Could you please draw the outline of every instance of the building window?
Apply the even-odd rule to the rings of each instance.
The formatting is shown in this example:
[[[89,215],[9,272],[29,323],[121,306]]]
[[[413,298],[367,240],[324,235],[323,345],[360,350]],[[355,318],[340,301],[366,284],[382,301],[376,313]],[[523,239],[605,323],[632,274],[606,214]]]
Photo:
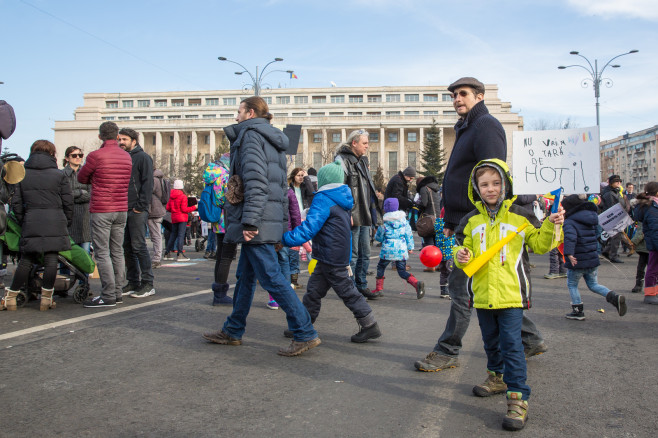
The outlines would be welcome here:
[[[366,115],[371,116],[381,116],[381,112],[367,112]]]
[[[456,116],[457,114],[457,112],[455,111],[443,111],[443,115],[446,116]]]
[[[155,147],[156,143],[156,137],[155,134],[152,138],[152,145],[154,145]]]
[[[378,103],[382,102],[382,96],[380,95],[368,95],[367,98],[368,103]]]
[[[274,113],[274,115],[272,116],[277,117],[284,118],[288,117],[288,113]]]
[[[276,103],[279,104],[290,104],[290,97],[288,96],[277,96],[276,99]]]
[[[417,153],[414,151],[409,151],[408,154],[408,160],[407,165],[413,167],[413,168],[417,168]]]
[[[372,142],[378,142],[379,140],[379,133],[377,132],[370,132],[369,135],[369,141]]]
[[[362,112],[348,112],[348,116],[357,117],[358,117],[362,116]]]
[[[390,151],[388,154],[388,171],[389,175],[395,175],[398,171],[398,157],[397,152]]]
[[[188,135],[186,137],[186,144],[189,145],[191,144],[191,137],[192,136]],[[189,159],[188,157],[188,161],[190,161]]]
[[[197,98],[193,99],[188,99],[188,105],[191,106],[201,106],[201,98]]]
[[[184,99],[172,99],[172,107],[180,107],[184,106]]]
[[[269,97],[262,97],[267,104],[270,105],[272,104],[272,98],[268,96]]]
[[[159,120],[164,119],[164,116],[151,116],[151,119],[154,120]]]
[[[197,115],[185,115],[185,118],[188,119],[197,119],[200,117]]]
[[[452,94],[448,94],[444,93],[443,95],[442,93],[442,101],[445,102],[452,102],[453,100]]]
[[[112,121],[116,119],[115,118],[114,116],[109,116],[105,117],[102,117],[102,120],[108,121]]]
[[[123,101],[122,102],[122,107],[125,108],[133,108],[134,102],[133,100],[125,100]]]
[[[386,102],[400,102],[400,95],[398,94],[387,94],[386,97]]]
[[[323,112],[311,112],[311,117],[324,117],[325,115],[325,113]]]
[[[438,115],[438,111],[435,111],[431,110],[429,111],[424,111],[423,114],[426,115]]]
[[[308,113],[302,112],[293,112],[292,115],[294,117],[306,117],[306,114]]]
[[[181,115],[170,115],[169,114],[168,119],[181,119]]]
[[[438,102],[438,94],[424,94],[424,102]]]
[[[313,136],[313,142],[316,143],[320,143],[322,140],[322,134],[320,133],[314,133]]]
[[[337,96],[331,96],[331,103],[345,103],[345,97],[344,95],[341,95]]]
[[[371,176],[375,173],[377,168],[379,164],[379,156],[378,152],[370,152],[369,157],[369,161]]]
[[[154,105],[157,107],[166,107],[167,105],[167,100],[165,99],[158,99],[154,100]]]
[[[220,114],[220,118],[229,118],[233,117],[233,114]]]
[[[405,94],[405,102],[418,102],[419,100],[419,95],[417,94]]]
[[[219,104],[219,98],[206,98],[206,105],[209,106],[218,106]]]
[[[170,144],[174,144],[174,137],[175,136],[171,135],[169,137],[169,142]]]
[[[134,116],[134,120],[145,120],[148,118],[145,116]]]
[[[109,109],[118,108],[118,101],[106,101],[106,108],[111,108]]]
[[[396,132],[389,132],[388,135],[388,142],[397,142],[398,140],[398,133]]]
[[[306,96],[295,96],[294,99],[294,103],[297,104],[307,104],[308,102],[308,97]]]
[[[407,135],[407,141],[410,142],[416,142],[417,140],[417,133],[415,132],[408,132]]]
[[[419,115],[419,111],[405,111],[404,114],[407,115]]]
[[[329,116],[344,116],[344,112],[331,112],[330,111]]]
[[[150,107],[150,100],[138,100],[138,107],[147,108],[145,107]]]
[[[315,104],[325,104],[326,102],[326,96],[313,96],[312,99],[312,103]]]
[[[210,143],[210,135],[205,135],[204,138],[204,144],[209,145]]]
[[[216,114],[205,114],[201,116],[203,117],[201,118],[206,119],[212,119],[216,118]]]
[[[362,103],[363,101],[363,96],[361,95],[350,95],[349,98],[349,103]]]
[[[175,155],[171,154],[169,156],[169,172],[172,173],[173,173],[175,169],[175,165],[174,156]]]
[[[332,133],[332,142],[337,143],[341,142],[341,134],[339,133]]]
[[[315,169],[319,169],[323,166],[322,159],[322,154],[318,152],[314,152],[313,155],[313,166]]]
[[[226,106],[235,106],[237,101],[237,99],[235,98],[223,98],[223,105]]]
[[[398,116],[400,115],[400,111],[386,111],[386,116]]]
[[[128,116],[122,116],[118,117],[118,120],[122,121],[129,120],[130,120],[130,117]]]

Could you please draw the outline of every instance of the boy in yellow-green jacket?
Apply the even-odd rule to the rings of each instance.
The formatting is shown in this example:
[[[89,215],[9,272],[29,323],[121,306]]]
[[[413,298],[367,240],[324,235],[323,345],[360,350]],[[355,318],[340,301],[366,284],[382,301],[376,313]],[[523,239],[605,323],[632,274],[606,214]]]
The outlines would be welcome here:
[[[527,373],[521,334],[523,311],[531,306],[530,293],[529,267],[523,262],[526,244],[537,254],[547,253],[552,247],[555,224],[563,224],[563,210],[553,214],[540,225],[532,213],[512,204],[515,198],[512,194],[512,181],[507,165],[497,158],[479,162],[472,171],[469,183],[469,197],[477,209],[464,217],[456,231],[458,245],[453,248],[455,263],[461,270],[492,246],[524,224],[529,225],[501,249],[474,274],[468,286],[473,296],[473,304],[476,309],[487,356],[487,371],[489,375],[484,383],[473,388],[473,394],[483,397],[507,392],[507,412],[502,425],[506,430],[519,430],[523,428],[527,419],[528,400],[531,388],[526,384]]]

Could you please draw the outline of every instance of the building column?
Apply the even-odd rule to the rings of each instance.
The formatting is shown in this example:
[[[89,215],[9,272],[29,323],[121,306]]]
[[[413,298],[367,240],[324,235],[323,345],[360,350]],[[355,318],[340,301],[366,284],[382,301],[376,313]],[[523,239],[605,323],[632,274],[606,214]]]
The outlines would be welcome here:
[[[398,164],[399,170],[404,170],[407,166],[407,160],[405,154],[406,147],[404,135],[405,133],[403,126],[399,130],[399,136],[398,159]]]
[[[305,127],[302,132],[302,155],[303,153],[302,160],[303,166],[307,168],[312,167],[313,163],[312,157],[309,156],[308,132],[309,130]]]
[[[179,131],[174,131],[173,134],[174,141],[173,144],[174,169],[174,175],[178,175],[179,170],[180,166],[179,159],[180,161],[180,135]]]
[[[422,165],[422,155],[424,151],[424,128],[420,126],[419,131],[419,143],[417,159],[417,165],[418,169],[417,170],[422,168],[422,170],[425,170],[423,166]]]
[[[380,154],[380,159],[379,161],[381,165],[384,174],[387,174],[387,158],[385,154],[385,128],[381,127],[383,128],[380,128],[380,151],[379,156]]]
[[[327,132],[326,128],[322,128],[322,147],[323,165],[327,164],[329,161],[330,163],[333,158],[334,157],[329,157],[328,145]]]
[[[163,162],[162,161],[162,134],[160,131],[156,131],[155,134],[155,148],[156,160],[156,164],[159,168],[164,169],[165,167]]]
[[[219,158],[214,156],[216,152],[216,136],[215,131],[211,130],[209,133],[209,153],[212,159],[213,158]]]
[[[143,149],[145,149],[145,138],[144,133],[140,131],[139,133],[138,131],[138,144],[142,146]]]
[[[195,164],[197,156],[198,150],[198,136],[196,131],[192,131],[191,134],[191,162]]]
[[[346,130],[345,128],[341,128],[341,143],[345,143],[346,141]]]

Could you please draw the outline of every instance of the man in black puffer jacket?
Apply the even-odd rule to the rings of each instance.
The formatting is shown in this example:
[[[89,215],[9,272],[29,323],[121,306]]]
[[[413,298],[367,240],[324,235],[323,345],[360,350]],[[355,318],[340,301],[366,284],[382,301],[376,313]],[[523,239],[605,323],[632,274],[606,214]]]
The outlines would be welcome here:
[[[408,192],[408,188],[410,181],[416,177],[416,172],[414,168],[410,166],[403,171],[400,171],[390,179],[387,185],[384,196],[385,199],[392,198],[397,198],[399,205],[399,210],[408,213],[409,209],[413,206],[413,202],[409,199]]]

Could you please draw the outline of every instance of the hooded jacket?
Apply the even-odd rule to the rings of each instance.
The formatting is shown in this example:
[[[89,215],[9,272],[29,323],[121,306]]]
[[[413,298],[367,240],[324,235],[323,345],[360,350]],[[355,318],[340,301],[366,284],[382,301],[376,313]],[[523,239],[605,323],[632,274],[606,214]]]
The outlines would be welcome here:
[[[145,153],[139,144],[136,144],[134,148],[129,153],[131,157],[132,161],[131,179],[128,194],[128,207],[130,210],[134,209],[141,212],[148,211],[151,204],[152,193],[153,189],[153,163],[151,157]]]
[[[171,222],[174,223],[188,222],[188,213],[196,210],[196,206],[188,206],[188,199],[182,190],[176,189],[171,190],[170,198],[166,206],[167,211],[171,212]]]
[[[427,213],[434,215],[438,218],[441,210],[441,196],[439,190],[440,189],[437,178],[433,176],[426,176],[417,184],[416,192],[420,195],[420,199],[418,203],[419,210],[419,214]]]
[[[383,214],[383,224],[378,229],[375,236],[375,240],[382,243],[379,258],[390,261],[407,260],[409,256],[409,251],[414,249],[414,243],[412,231],[410,226],[406,219],[406,215],[404,211],[399,210]]]
[[[406,212],[414,205],[409,199],[408,194],[408,182],[401,171],[400,171],[390,179],[385,190],[384,198],[394,198],[398,199],[399,205],[399,210]]]
[[[163,193],[163,182],[164,176],[163,172],[159,169],[155,169],[153,172],[153,187],[150,206],[149,211],[149,219],[157,219],[165,217],[166,211],[165,204],[162,203]]]
[[[638,202],[633,212],[633,216],[637,221],[642,223],[642,227],[647,250],[650,251],[658,251],[658,204],[654,201],[650,199],[644,199],[638,198]]]
[[[343,144],[339,149],[335,159],[342,164],[345,175],[345,183],[350,188],[354,202],[354,207],[352,211],[353,226],[370,226],[377,223],[377,218],[373,218],[373,213],[380,209],[375,197],[376,190],[368,169],[366,156],[357,157],[353,152],[351,146],[347,144]]]
[[[554,225],[547,220],[540,225],[535,216],[525,209],[513,204],[515,198],[512,194],[512,180],[506,163],[497,159],[490,159],[479,162],[473,169],[469,179],[468,194],[470,200],[475,206],[475,210],[464,217],[456,230],[456,240],[459,246],[453,248],[454,265],[462,269],[487,250],[523,224],[528,223],[527,227],[500,250],[469,279],[467,287],[474,297],[474,307],[484,309],[531,308],[531,287],[528,257],[525,247],[527,244],[537,255],[550,251],[553,239]],[[475,186],[475,172],[482,164],[497,168],[503,179],[505,191],[495,216],[491,218]],[[464,266],[458,262],[456,255],[461,248],[467,249],[472,257]]]
[[[239,175],[244,185],[244,200],[236,205],[226,203],[224,209],[226,228],[225,241],[229,243],[259,244],[280,242],[283,233],[287,227],[288,215],[288,207],[286,169],[286,152],[289,142],[287,136],[280,130],[274,127],[265,118],[254,118],[223,128],[231,144],[231,167],[230,176]],[[243,230],[253,231],[257,230],[258,234],[248,242],[244,241]]]
[[[352,253],[350,211],[354,203],[349,187],[344,184],[325,184],[314,196],[305,221],[299,226],[283,235],[283,244],[290,247],[298,246],[312,239],[313,243],[313,257],[320,262],[333,266],[346,267],[350,262]]]
[[[573,195],[564,200],[562,204],[565,209],[565,221],[563,226],[564,236],[564,245],[563,252],[565,256],[565,266],[569,269],[586,269],[596,267],[600,265],[600,261],[597,253],[598,242],[596,230],[599,223],[597,211],[597,206],[586,200],[582,200],[579,202],[565,202],[567,199],[574,200]],[[574,256],[578,263],[574,266],[567,256]]]

